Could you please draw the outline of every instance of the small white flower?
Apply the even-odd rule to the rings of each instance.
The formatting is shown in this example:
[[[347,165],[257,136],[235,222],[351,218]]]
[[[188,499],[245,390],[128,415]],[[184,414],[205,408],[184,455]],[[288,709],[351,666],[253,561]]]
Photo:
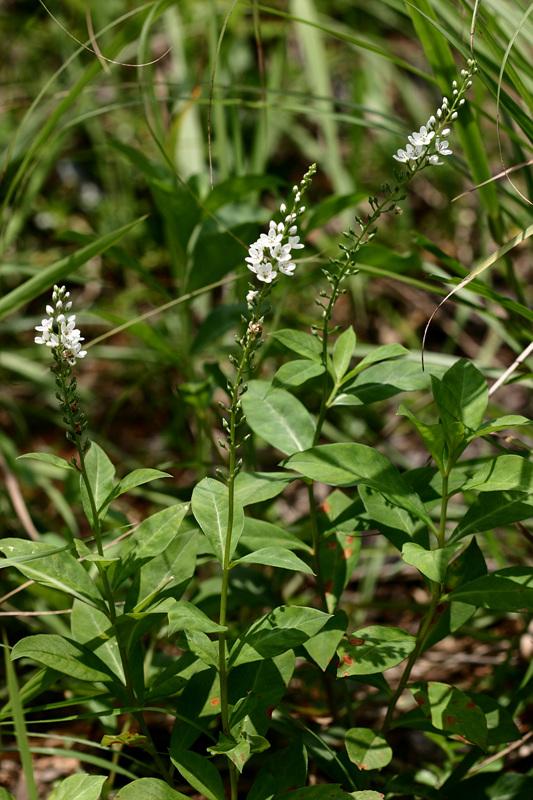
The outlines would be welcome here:
[[[399,162],[405,163],[409,161],[410,160],[408,155],[406,151],[402,148],[398,149],[397,153],[393,155],[393,158]]]
[[[255,271],[257,275],[258,280],[267,283],[271,283],[274,279],[278,273],[273,269],[271,262],[265,261],[258,265]]]
[[[279,263],[279,271],[284,274],[291,277],[294,273],[296,266],[295,262],[289,262],[285,263]]]
[[[452,153],[451,149],[449,149],[447,140],[442,140],[437,139],[435,143],[435,148],[439,154],[444,156],[451,155]]]
[[[257,290],[249,290],[246,296],[246,301],[249,309],[252,307],[255,299],[259,293]]]
[[[46,305],[46,311],[49,317],[42,320],[40,325],[36,326],[35,330],[40,334],[34,338],[35,343],[44,345],[58,350],[60,357],[65,359],[70,365],[74,365],[77,358],[84,358],[88,351],[82,350],[81,344],[84,340],[76,326],[76,320],[75,315],[70,315],[67,320],[63,311],[68,311],[71,307],[72,303],[66,299],[71,295],[63,287],[54,286],[52,297],[54,306]]]
[[[419,130],[414,132],[407,137],[412,146],[416,147],[421,146],[428,146],[435,135],[435,132],[429,129],[424,124]]]

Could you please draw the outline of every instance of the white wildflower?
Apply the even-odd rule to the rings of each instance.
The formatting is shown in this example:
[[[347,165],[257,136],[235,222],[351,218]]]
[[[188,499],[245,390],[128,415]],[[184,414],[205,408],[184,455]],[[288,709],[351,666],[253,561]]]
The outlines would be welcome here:
[[[84,358],[88,352],[83,350],[81,344],[84,340],[76,326],[76,320],[75,315],[71,315],[67,318],[63,312],[71,310],[72,304],[69,299],[70,293],[66,291],[64,286],[54,286],[52,297],[53,305],[46,305],[46,311],[49,317],[42,320],[40,325],[34,328],[40,334],[34,338],[35,343],[44,345],[57,350],[59,355],[71,365],[75,364],[77,358]]]
[[[251,309],[255,300],[255,299],[259,293],[257,290],[249,290],[246,296],[246,301],[249,309]]]

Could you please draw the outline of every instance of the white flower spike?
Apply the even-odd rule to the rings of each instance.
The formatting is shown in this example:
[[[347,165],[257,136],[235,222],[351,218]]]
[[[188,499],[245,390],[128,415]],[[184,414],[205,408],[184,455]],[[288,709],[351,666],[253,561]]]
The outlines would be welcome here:
[[[454,80],[452,84],[452,104],[445,95],[438,109],[419,130],[409,134],[405,148],[401,148],[392,156],[396,161],[405,164],[411,174],[418,171],[428,165],[443,165],[441,157],[451,155],[453,151],[448,147],[448,141],[445,137],[451,133],[450,123],[456,120],[458,116],[457,109],[463,105],[465,101],[464,95],[472,83],[471,79],[477,68],[474,60],[468,60],[468,69],[461,70],[461,84]]]
[[[298,205],[311,180],[312,176],[316,171],[316,167],[313,163],[298,186],[294,185],[292,191],[293,197],[291,207],[287,215],[287,206],[284,202],[280,206],[281,221],[270,220],[268,233],[261,233],[258,239],[250,245],[247,256],[245,260],[250,271],[254,273],[259,281],[265,284],[269,284],[273,282],[279,273],[288,276],[293,276],[296,266],[292,259],[292,251],[303,248],[298,232],[298,227],[295,223],[299,216],[305,212],[305,206]],[[249,291],[246,298],[249,308],[253,305],[257,292]]]
[[[35,330],[39,335],[34,338],[35,343],[44,345],[55,350],[59,357],[64,359],[72,366],[76,363],[76,359],[80,359],[86,357],[87,351],[82,349],[84,338],[76,327],[76,320],[75,315],[65,316],[64,312],[68,312],[72,308],[72,303],[69,299],[70,293],[66,291],[65,286],[54,286],[52,297],[52,305],[46,305],[46,313],[50,316],[41,320],[41,325],[36,326]]]

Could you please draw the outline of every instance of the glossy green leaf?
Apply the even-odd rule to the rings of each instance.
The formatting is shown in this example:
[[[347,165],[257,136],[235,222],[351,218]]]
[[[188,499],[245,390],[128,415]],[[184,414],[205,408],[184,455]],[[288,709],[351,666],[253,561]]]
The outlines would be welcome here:
[[[362,483],[379,491],[395,504],[407,510],[425,521],[430,520],[419,497],[412,492],[394,465],[383,455],[373,448],[358,443],[321,445],[294,455],[285,461],[285,466],[296,471],[309,478],[336,486],[347,486]]]
[[[25,577],[94,605],[102,605],[103,601],[97,586],[89,576],[85,569],[66,549],[57,553],[58,548],[49,544],[21,539],[2,539],[0,543],[0,550],[15,564],[13,564]]]
[[[350,728],[345,735],[345,745],[350,761],[356,765],[360,770],[367,770],[380,769],[388,764],[392,759],[392,750],[389,746],[384,738],[380,736],[370,729],[366,728]]]
[[[328,609],[331,613],[337,607],[343,592],[351,579],[353,572],[358,561],[361,548],[361,539],[351,532],[337,530],[321,535],[319,543],[319,552],[320,574],[323,578],[323,589],[326,599]]]
[[[299,736],[294,736],[288,747],[286,747],[268,755],[258,772],[254,782],[247,796],[247,800],[267,800],[281,793],[306,782],[307,772],[307,751]]]
[[[289,455],[293,453],[307,449],[311,446],[314,438],[315,426],[313,419],[303,404],[288,392],[282,389],[271,388],[269,383],[262,381],[251,381],[248,386],[248,390],[242,399],[242,406],[248,424],[253,431],[271,445]]]
[[[456,547],[452,546],[429,550],[415,543],[409,542],[403,545],[402,552],[402,559],[407,563],[417,568],[421,573],[432,581],[442,583],[444,579],[450,559],[456,550]]]
[[[476,606],[499,611],[533,611],[533,568],[525,566],[513,566],[496,571],[460,586],[452,592],[450,596],[452,600],[458,600]]]
[[[182,523],[189,509],[189,503],[177,503],[154,514],[144,520],[136,529],[131,538],[131,545],[136,561],[155,557],[164,552],[178,534]]]
[[[415,427],[423,441],[426,447],[431,454],[436,464],[442,472],[444,468],[444,463],[445,439],[443,427],[439,424],[425,424],[403,404],[398,408],[398,414],[406,416]]]
[[[219,659],[218,646],[217,642],[201,631],[197,630],[186,630],[186,638],[189,649],[206,665],[218,669],[219,665]]]
[[[210,760],[194,752],[171,748],[171,759],[173,764],[182,776],[195,790],[199,792],[208,800],[225,800],[225,792],[223,783],[219,772]]]
[[[194,516],[208,540],[219,562],[223,564],[225,559],[229,504],[228,493],[228,488],[219,481],[209,478],[205,478],[194,487],[191,499],[191,505]],[[233,556],[244,526],[244,514],[242,506],[235,502],[234,507],[231,541],[228,552],[229,560]]]
[[[132,587],[130,599],[134,611],[139,611],[149,606],[150,602],[156,601],[160,593],[177,585],[191,578],[195,571],[197,555],[203,539],[202,534],[196,530],[190,531],[179,531],[164,551],[141,566],[140,570],[136,569],[139,584]]]
[[[359,363],[348,373],[344,377],[344,381],[349,382],[362,372],[374,364],[385,361],[392,360],[407,355],[409,351],[404,347],[398,343],[394,343],[387,345],[379,346],[363,357]],[[390,363],[389,368],[394,369],[394,365]]]
[[[383,494],[368,486],[359,484],[359,495],[367,513],[371,519],[380,525],[385,527],[401,531],[406,535],[400,538],[405,541],[414,534],[415,528],[415,522],[412,515],[402,508],[394,504]]]
[[[141,778],[121,788],[116,796],[116,800],[186,800],[187,796],[171,788],[167,783],[162,780],[154,778]]]
[[[337,674],[340,678],[348,677],[352,675],[368,675],[381,672],[402,662],[411,653],[415,646],[416,640],[414,636],[398,628],[375,625],[353,631],[341,644],[338,649],[339,663]]]
[[[294,478],[283,472],[262,473],[258,472],[253,473],[239,472],[235,481],[235,499],[243,506],[265,501],[273,498],[279,495]]]
[[[232,667],[266,658],[272,658],[302,644],[321,630],[331,616],[315,609],[297,606],[281,606],[268,613],[251,625],[247,632],[236,641],[230,652],[229,663]]]
[[[112,680],[113,676],[104,663],[88,649],[82,645],[55,634],[37,634],[20,639],[12,649],[11,656],[12,660],[20,658],[27,658],[42,665],[66,674],[81,681],[94,682],[108,682]]]
[[[433,393],[443,425],[447,428],[454,423],[462,423],[467,429],[475,430],[481,425],[488,403],[488,389],[486,381],[483,375],[471,362],[461,359],[452,366],[443,376],[440,381],[433,376]]]
[[[30,459],[53,465],[64,469],[75,470],[74,466],[65,459],[50,453],[42,452],[29,452],[18,456],[17,460]]]
[[[390,360],[370,366],[342,385],[342,394],[337,396],[334,405],[357,405],[368,404],[384,400],[405,391],[412,391],[425,389],[429,384],[430,378],[427,372],[422,371],[420,364],[413,361],[403,361]]]
[[[472,477],[462,486],[462,490],[473,489],[479,492],[506,491],[517,491],[529,493],[533,493],[533,463],[526,458],[515,454],[505,454],[496,457],[479,466]]]
[[[274,524],[261,520],[246,517],[244,525],[243,533],[239,542],[239,547],[244,547],[253,552],[260,549],[271,546],[277,546],[291,550],[302,550],[307,552],[311,552],[311,547],[293,534]]]
[[[341,383],[348,369],[355,350],[356,342],[356,335],[351,325],[338,337],[333,348],[332,361],[335,378],[337,384]]]
[[[250,553],[233,561],[233,564],[249,563],[266,565],[278,568],[302,572],[306,574],[314,574],[310,566],[297,556],[290,550],[280,546],[273,545],[261,548]]]
[[[157,469],[145,468],[133,470],[133,471],[120,480],[113,495],[118,496],[127,492],[136,487],[161,478],[172,477],[169,473]]]
[[[482,532],[530,518],[533,514],[533,502],[522,493],[487,492],[477,499],[470,507],[460,522],[454,530],[451,539],[453,541],[475,533]]]
[[[49,800],[83,800],[99,800],[103,786],[108,776],[92,775],[81,773],[69,776],[65,779],[54,789],[49,797]]]
[[[528,426],[532,425],[532,420],[521,415],[505,415],[494,420],[483,424],[472,434],[471,438],[474,438],[491,434],[492,433],[517,427]]]
[[[325,368],[321,363],[307,359],[296,359],[282,365],[275,374],[273,380],[274,385],[280,384],[289,387],[295,387],[300,386],[313,378],[317,377],[325,372]]]
[[[335,655],[337,648],[345,634],[348,623],[348,619],[344,611],[337,609],[321,630],[302,645],[306,651],[324,672]]]
[[[317,337],[302,331],[287,329],[283,329],[277,331],[272,334],[272,338],[278,341],[292,351],[306,358],[319,362],[322,349],[321,344]]]
[[[93,441],[85,457],[85,468],[98,514],[101,518],[107,506],[106,501],[113,491],[115,470],[114,466],[102,448]],[[97,523],[93,518],[93,512],[88,493],[82,476],[80,476],[80,486],[82,501],[86,515],[93,527]]]
[[[117,641],[110,622],[106,614],[76,599],[72,608],[71,621],[71,636],[77,642],[88,647],[119,679],[122,683],[126,684],[123,666]]]
[[[430,719],[433,726],[438,730],[459,735],[482,748],[486,748],[488,737],[487,724],[484,713],[467,695],[456,688],[447,684],[438,682],[429,682],[425,684],[421,683],[415,685],[414,692],[417,703],[425,715]]]
[[[168,635],[171,636],[178,631],[186,630],[188,631],[192,630],[199,631],[206,633],[214,633],[227,630],[226,626],[222,626],[210,619],[206,614],[193,604],[184,600],[180,600],[169,610],[168,615],[169,622],[168,631]]]

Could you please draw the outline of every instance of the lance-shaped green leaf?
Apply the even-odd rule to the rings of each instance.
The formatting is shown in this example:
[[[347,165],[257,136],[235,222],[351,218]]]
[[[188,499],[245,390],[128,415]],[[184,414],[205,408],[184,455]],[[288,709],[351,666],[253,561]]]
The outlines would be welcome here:
[[[76,641],[92,650],[99,659],[108,666],[111,671],[117,676],[122,683],[126,683],[123,666],[117,640],[108,617],[102,612],[78,600],[74,600],[71,617],[71,630],[72,638]]]
[[[219,481],[211,478],[204,478],[193,490],[191,501],[192,511],[197,521],[208,540],[217,558],[221,564],[225,563],[226,542],[228,530],[229,500],[228,488]],[[228,553],[229,559],[233,556],[244,526],[244,514],[242,505],[235,501],[233,512],[233,522]]]
[[[356,791],[350,793],[352,800],[384,800],[385,796],[381,793],[376,791],[370,790],[363,790],[361,791]]]
[[[306,780],[308,762],[306,749],[300,737],[296,734],[291,738],[289,746],[267,755],[257,775],[247,796],[247,800],[264,800],[277,796],[295,786],[304,784]]]
[[[324,672],[335,655],[337,648],[345,633],[348,623],[348,619],[345,612],[338,609],[319,632],[309,639],[303,646],[312,659],[316,662]]]
[[[402,559],[407,563],[417,568],[421,573],[432,581],[440,583],[443,582],[450,559],[456,550],[455,546],[451,546],[429,550],[415,543],[409,542],[403,545],[402,552]]]
[[[25,657],[42,665],[64,673],[81,681],[94,682],[108,682],[114,680],[114,676],[105,664],[86,647],[56,634],[37,634],[25,638],[16,643],[11,652],[12,660]]]
[[[255,622],[244,635],[236,641],[230,653],[229,662],[231,667],[267,658],[272,658],[302,644],[321,630],[329,619],[330,615],[312,608],[293,606],[282,606],[275,609]]]
[[[269,383],[262,381],[250,381],[248,390],[242,399],[242,406],[248,424],[253,431],[271,445],[288,455],[309,448],[313,442],[315,430],[315,422],[303,404],[288,392],[282,389],[273,389]]]
[[[244,547],[252,552],[266,547],[277,546],[292,550],[302,550],[307,552],[311,552],[311,547],[300,539],[295,535],[274,524],[261,520],[254,519],[246,516],[243,531],[239,544],[240,548]]]
[[[177,503],[154,514],[144,520],[136,529],[129,541],[129,546],[136,561],[155,557],[164,552],[178,534],[181,525],[189,509],[189,503]]]
[[[277,472],[267,473],[257,472],[253,473],[239,472],[235,481],[235,498],[240,504],[244,506],[265,501],[273,498],[279,495],[292,480],[294,480],[294,476],[288,476],[287,473]]]
[[[116,497],[129,491],[132,489],[144,484],[161,478],[172,477],[169,473],[157,469],[147,468],[143,468],[139,469],[135,469],[119,481],[113,492],[113,496]]]
[[[281,366],[274,375],[273,383],[288,387],[295,387],[300,386],[312,379],[319,376],[325,372],[324,366],[319,362],[308,359],[296,359]]]
[[[472,534],[482,532],[530,518],[533,513],[533,502],[522,493],[502,492],[487,492],[477,499],[470,507],[465,515],[452,533],[451,542]]]
[[[488,737],[487,723],[484,712],[464,693],[452,686],[438,682],[430,682],[415,685],[414,693],[417,703],[436,729],[444,732],[457,734],[482,748],[486,748]]]
[[[328,610],[332,612],[337,607],[341,596],[351,577],[358,560],[361,547],[361,540],[354,533],[337,530],[320,535],[318,556],[320,567],[320,574],[324,576],[323,589],[325,594]]]
[[[380,492],[396,505],[406,509],[429,524],[432,523],[419,497],[409,487],[393,464],[383,455],[371,447],[355,443],[321,445],[291,456],[285,463],[286,468],[292,469],[309,478],[336,486],[347,486],[362,483]]]
[[[440,424],[425,424],[403,404],[398,408],[398,414],[407,417],[416,428],[419,434],[438,467],[442,470],[444,467],[443,460],[445,445],[445,440],[443,428]]]
[[[486,381],[483,375],[471,362],[461,359],[452,366],[443,376],[440,381],[433,376],[433,393],[443,425],[447,428],[457,422],[462,423],[467,429],[475,430],[481,425],[488,402],[488,389]]]
[[[348,677],[352,675],[363,675],[379,673],[400,663],[411,653],[415,646],[416,640],[414,636],[398,628],[375,625],[359,629],[348,635],[338,648],[339,664],[337,672],[338,677]]]
[[[318,338],[302,331],[287,329],[283,329],[277,331],[272,334],[272,338],[278,341],[292,351],[306,358],[320,361],[322,347]]]
[[[462,490],[473,489],[479,492],[504,491],[513,491],[529,493],[533,493],[533,463],[526,458],[515,454],[505,454],[496,457],[484,463],[477,468],[474,475],[462,486]]]
[[[356,335],[351,325],[338,337],[333,348],[332,361],[333,368],[336,384],[340,385],[349,367],[356,345]]]
[[[487,422],[481,425],[470,437],[472,439],[482,436],[488,435],[492,433],[510,429],[515,427],[519,427],[533,424],[533,421],[528,418],[521,415],[506,415],[491,421]]]
[[[84,773],[80,774],[72,775],[63,780],[53,791],[49,797],[49,800],[74,800],[99,800],[103,786],[108,776],[91,775]]]
[[[114,466],[102,448],[93,441],[84,459],[87,477],[91,488],[97,513],[100,517],[104,516],[108,504],[106,501],[113,491],[115,470]],[[80,475],[80,490],[84,511],[93,528],[97,522],[94,518],[93,510],[83,476]]]
[[[380,769],[388,764],[392,759],[392,750],[389,746],[384,738],[380,736],[370,729],[366,728],[350,728],[346,733],[344,742],[350,761],[356,765],[360,770],[367,770]]]
[[[97,587],[84,568],[65,548],[59,552],[57,547],[43,542],[37,542],[14,538],[0,540],[0,551],[4,552],[10,561],[24,576],[39,583],[95,605],[103,606],[103,600]]]
[[[178,631],[184,630],[191,631],[200,631],[206,633],[213,633],[227,631],[226,627],[220,625],[209,618],[206,614],[193,604],[184,600],[177,601],[168,612],[169,625],[168,628],[169,637]]]
[[[154,778],[141,778],[121,788],[116,796],[116,800],[187,800],[187,796],[176,790],[171,788],[165,781]]]
[[[351,381],[362,372],[374,364],[381,362],[395,359],[407,355],[409,351],[404,347],[397,343],[375,347],[371,352],[364,356],[358,364],[348,373],[344,377],[343,383]],[[393,368],[392,364],[388,367]]]
[[[306,574],[314,574],[310,566],[307,564],[290,550],[283,547],[273,545],[268,547],[263,547],[233,561],[233,565],[245,563],[261,564],[278,568],[302,572]]]
[[[209,759],[194,752],[171,747],[171,759],[173,764],[185,780],[204,797],[208,800],[225,800],[226,796],[222,779],[219,772]]]
[[[422,371],[420,364],[407,360],[400,363],[396,361],[387,361],[371,365],[342,385],[342,393],[336,398],[334,405],[356,405],[367,404],[383,400],[394,396],[403,391],[412,391],[426,388],[430,379],[428,373]]]
[[[472,605],[500,611],[533,611],[533,568],[525,566],[513,566],[496,571],[460,586],[451,593],[450,598]]]
[[[62,468],[74,471],[75,469],[73,465],[63,458],[50,453],[42,452],[28,452],[17,457],[17,460],[21,460],[26,459],[38,461]]]

